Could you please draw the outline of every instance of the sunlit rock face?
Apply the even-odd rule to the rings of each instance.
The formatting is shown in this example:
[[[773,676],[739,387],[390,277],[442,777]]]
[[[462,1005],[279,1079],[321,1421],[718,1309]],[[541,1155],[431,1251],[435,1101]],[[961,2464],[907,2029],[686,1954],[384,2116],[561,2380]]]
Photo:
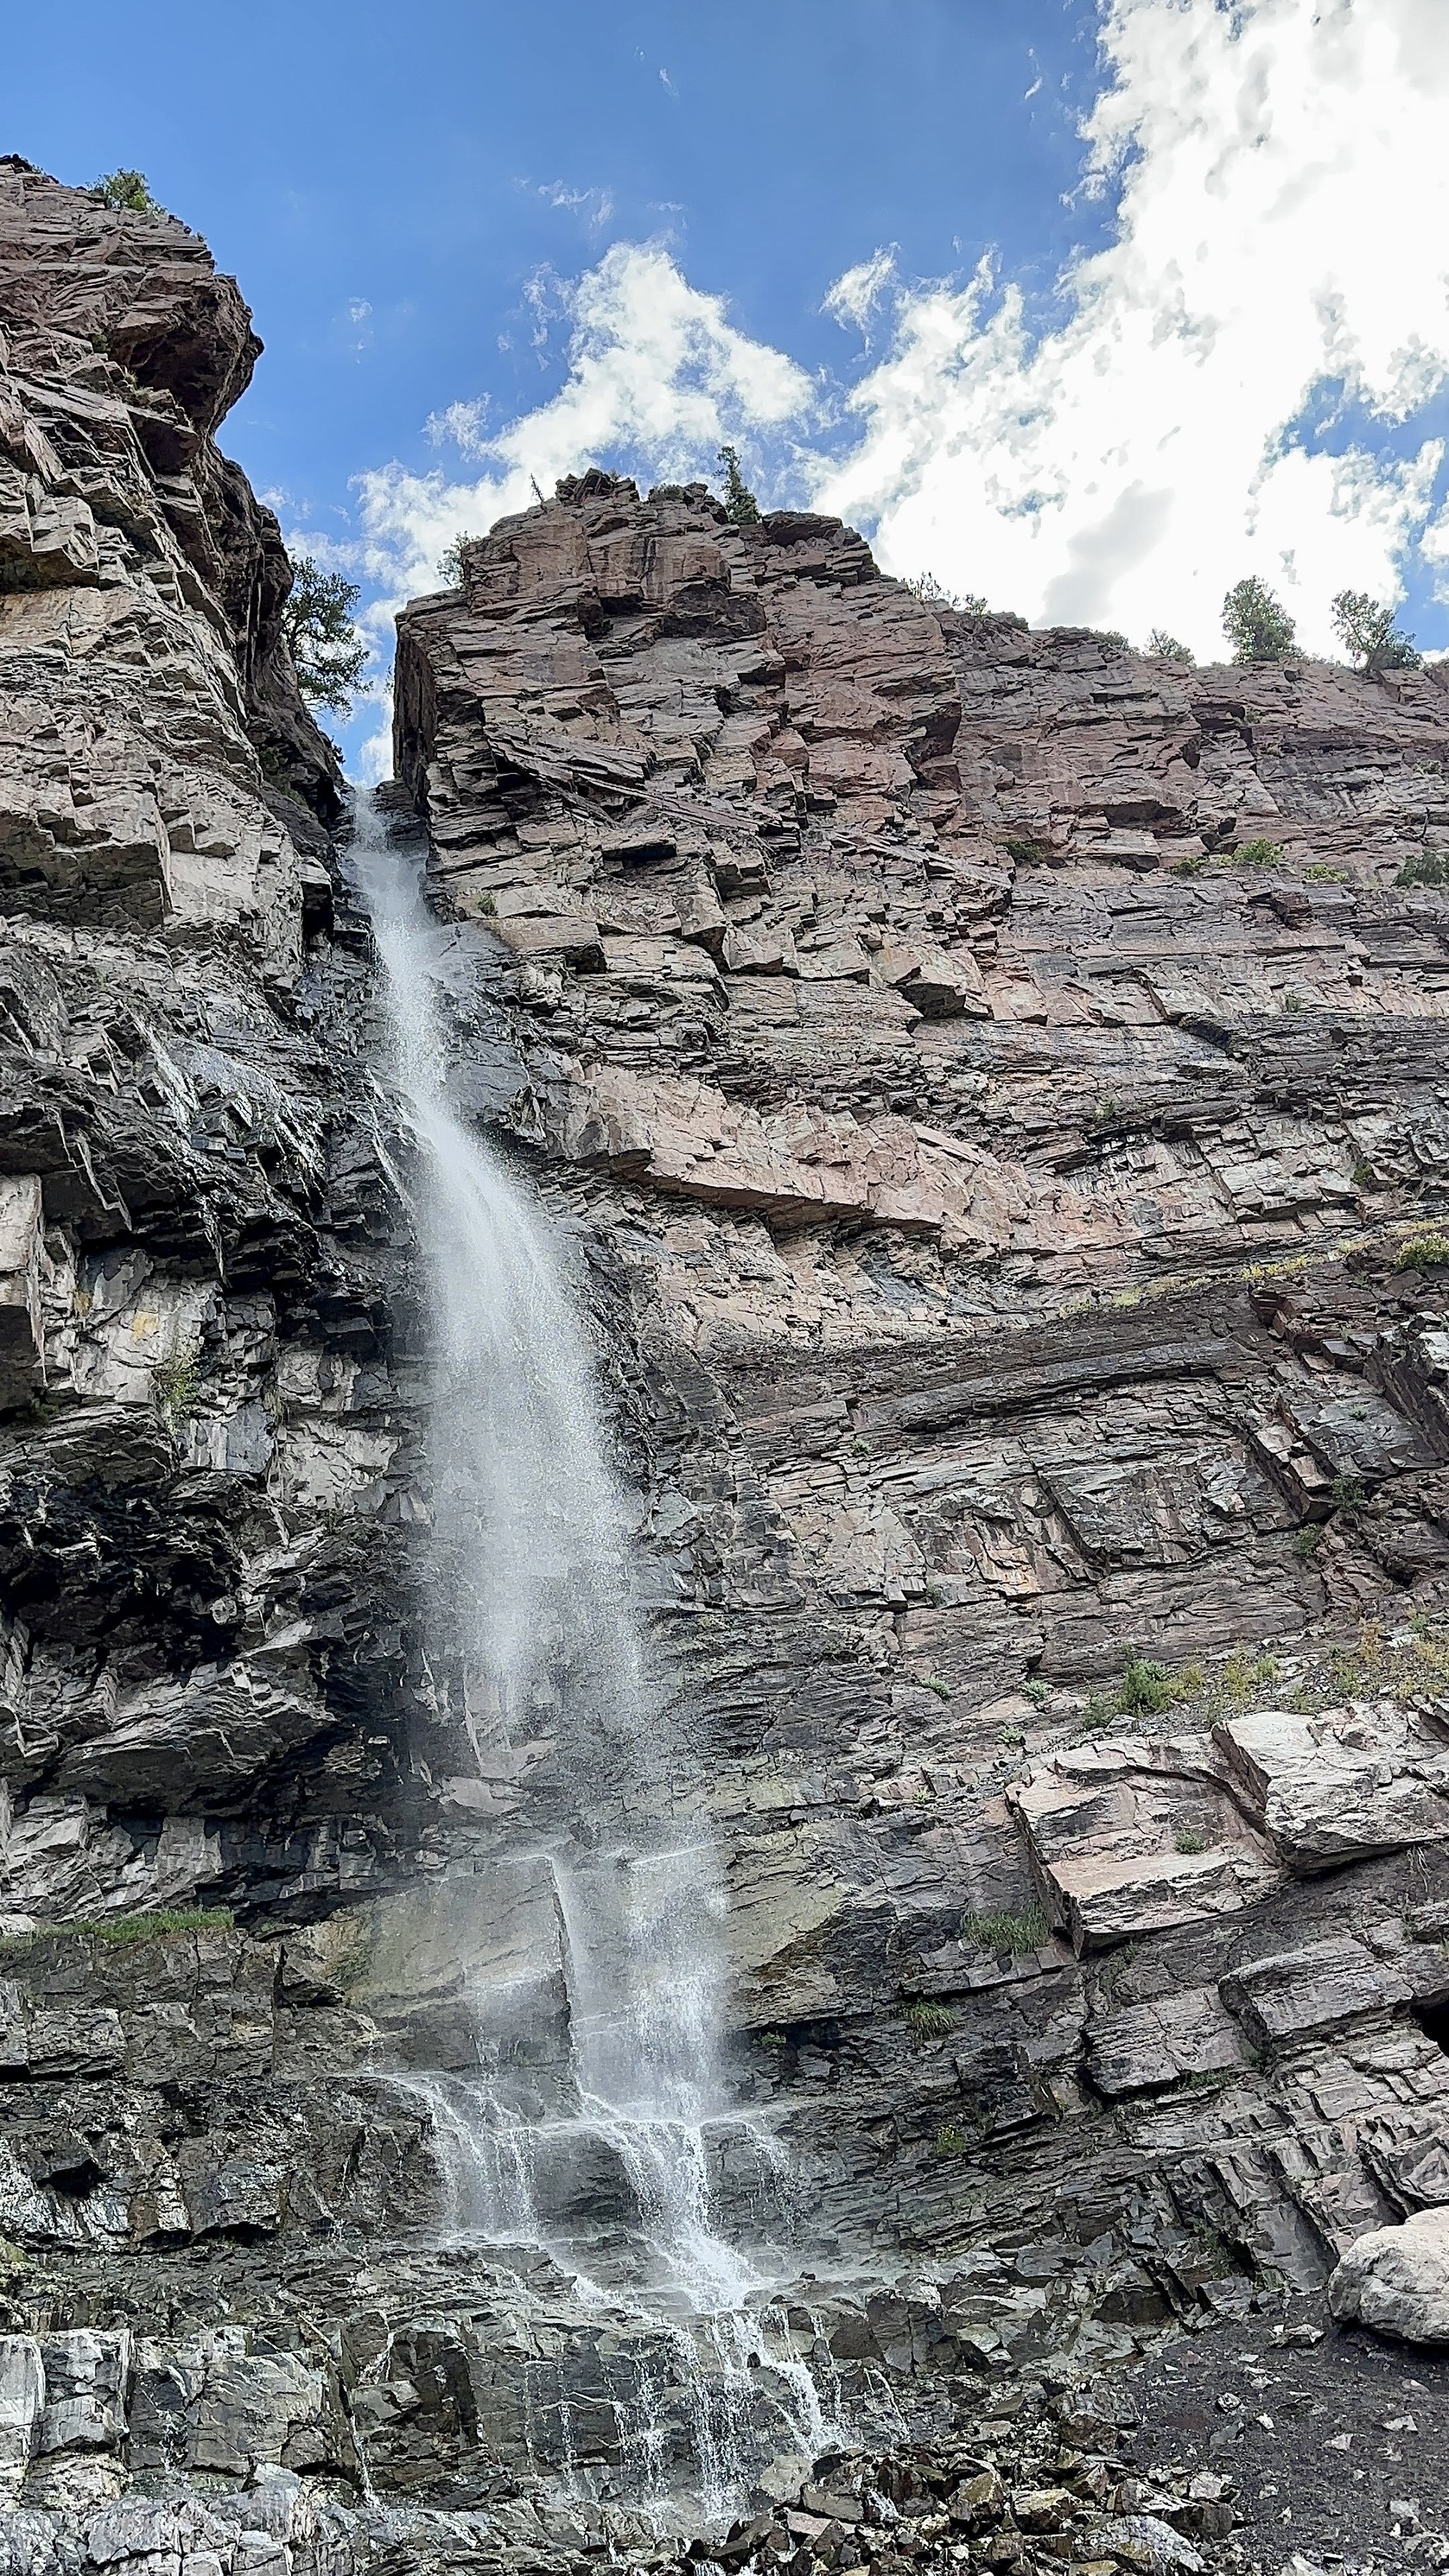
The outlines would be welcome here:
[[[1442,1001],[1449,903],[1423,859],[1449,840],[1449,699],[1432,670],[1369,685],[1319,664],[1190,673],[1096,637],[924,606],[837,523],[783,512],[735,529],[699,485],[650,497],[594,471],[465,552],[466,583],[401,620],[395,832],[427,865],[449,1093],[553,1225],[632,1523],[632,1613],[722,1891],[721,2112],[704,2126],[710,2222],[754,2267],[742,2306],[676,2317],[637,2293],[638,2181],[608,2123],[578,2126],[578,1963],[559,1853],[572,1827],[556,1733],[494,1758],[433,1587],[432,1327],[413,1231],[418,1145],[387,1084],[372,954],[327,837],[339,792],[276,641],[286,572],[274,526],[212,442],[257,353],[240,295],[179,223],[124,214],[0,163],[0,1585],[7,1951],[0,1963],[0,2476],[36,2569],[192,2555],[236,2572],[270,2553],[340,2576],[381,2548],[566,2568],[609,2527],[623,2553],[686,2491],[706,2509],[830,2427],[939,2429],[1015,2373],[1092,2374],[1186,2321],[1321,2284],[1356,2241],[1449,2198],[1449,1669],[1441,1659],[1449,1517]],[[479,2100],[505,2105],[532,2157],[530,2236],[468,2153]]]

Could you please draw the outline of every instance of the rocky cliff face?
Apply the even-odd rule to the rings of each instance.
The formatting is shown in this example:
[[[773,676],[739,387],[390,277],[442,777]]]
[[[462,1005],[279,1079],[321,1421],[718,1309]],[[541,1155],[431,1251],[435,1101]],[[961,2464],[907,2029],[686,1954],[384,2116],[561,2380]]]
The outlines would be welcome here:
[[[467,551],[465,589],[414,604],[400,624],[396,815],[425,839],[458,1083],[571,1245],[637,1513],[651,1655],[708,1757],[710,1822],[726,1863],[733,2091],[783,2153],[772,2180],[726,2135],[715,2201],[787,2285],[762,2321],[757,2377],[785,2429],[800,2361],[852,2423],[938,2428],[1001,2377],[1087,2374],[1164,2334],[1320,2284],[1350,2239],[1449,2196],[1449,1663],[1442,1011],[1449,895],[1408,883],[1449,830],[1449,698],[1432,670],[1369,685],[1319,665],[1188,673],[1096,636],[934,611],[882,576],[853,532],[789,512],[735,530],[700,486],[650,496],[593,471]],[[527,1870],[527,1776],[484,1780],[427,1652],[417,1303],[393,1110],[375,1085],[367,945],[278,773],[326,813],[335,789],[276,652],[276,533],[210,439],[255,354],[242,306],[180,225],[118,215],[12,167],[0,275],[12,503],[4,537],[4,1414],[0,1466],[8,1826],[0,2218],[13,2243],[0,2444],[29,2566],[154,2555],[344,2567],[380,2546],[562,2568],[602,2544],[603,2502],[688,2476],[698,2413],[676,2338],[606,2297],[591,2307],[545,2247],[448,2248],[446,2099],[415,2076],[470,2064],[469,1990],[485,1974],[528,1986],[519,2040],[543,2098],[570,2045],[557,1909]],[[608,2252],[623,2186],[609,2167],[558,2176],[555,2224]]]

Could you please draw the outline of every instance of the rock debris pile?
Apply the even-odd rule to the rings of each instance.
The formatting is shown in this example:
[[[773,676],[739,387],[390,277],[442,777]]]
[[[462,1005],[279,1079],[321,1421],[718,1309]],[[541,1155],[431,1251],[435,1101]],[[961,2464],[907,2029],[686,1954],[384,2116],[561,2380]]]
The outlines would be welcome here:
[[[721,2567],[744,2576],[815,2576],[815,2570],[876,2570],[882,2576],[974,2566],[1031,2575],[1067,2564],[1106,2576],[1119,2569],[1152,2576],[1176,2569],[1198,2576],[1233,2527],[1232,2476],[1199,2469],[1181,2487],[1137,2476],[1117,2453],[1118,2424],[1135,2420],[1129,2396],[1100,2378],[1027,2421],[985,2419],[970,2441],[894,2449],[880,2458],[839,2455],[824,2459],[795,2495],[736,2524],[723,2542],[698,2542],[686,2558],[650,2563],[676,2569]]]

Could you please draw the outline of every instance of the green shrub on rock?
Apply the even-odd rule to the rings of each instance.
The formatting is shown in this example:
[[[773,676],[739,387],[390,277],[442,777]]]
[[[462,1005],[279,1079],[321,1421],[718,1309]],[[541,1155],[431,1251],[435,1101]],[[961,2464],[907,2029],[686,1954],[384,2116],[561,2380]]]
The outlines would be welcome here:
[[[1436,1226],[1410,1237],[1400,1246],[1393,1265],[1396,1270],[1413,1270],[1421,1274],[1449,1262],[1449,1236]]]
[[[1050,1937],[1050,1925],[1044,1909],[1036,1903],[1019,1912],[995,1908],[982,1913],[968,1912],[962,1916],[960,1931],[962,1941],[988,1951],[996,1956],[1019,1956],[1040,1948]]]
[[[942,2039],[956,2027],[956,2015],[950,2007],[924,2000],[911,2003],[905,2009],[903,2017],[917,2040]]]
[[[901,587],[924,606],[933,609],[947,609],[963,614],[979,617],[989,613],[987,598],[981,594],[955,594],[928,570],[902,580]]]
[[[147,214],[159,214],[165,211],[152,196],[143,172],[133,169],[118,169],[99,178],[91,191],[107,208]]]
[[[438,558],[436,568],[439,576],[448,587],[463,587],[465,583],[464,549],[478,541],[472,532],[460,529]]]
[[[1441,887],[1449,883],[1449,859],[1441,852],[1426,849],[1410,856],[1399,870],[1395,882],[1400,888]]]
[[[1361,665],[1363,677],[1376,678],[1386,669],[1419,667],[1422,659],[1409,635],[1396,625],[1392,608],[1364,593],[1345,589],[1333,598],[1331,613],[1334,628],[1352,658]]]
[[[1161,1663],[1139,1655],[1135,1647],[1129,1646],[1125,1653],[1119,1696],[1122,1713],[1134,1716],[1160,1713],[1172,1705],[1178,1694],[1172,1678]]]
[[[151,1369],[152,1390],[157,1409],[174,1437],[195,1414],[200,1388],[200,1346],[193,1340],[181,1345],[168,1356],[157,1361]]]

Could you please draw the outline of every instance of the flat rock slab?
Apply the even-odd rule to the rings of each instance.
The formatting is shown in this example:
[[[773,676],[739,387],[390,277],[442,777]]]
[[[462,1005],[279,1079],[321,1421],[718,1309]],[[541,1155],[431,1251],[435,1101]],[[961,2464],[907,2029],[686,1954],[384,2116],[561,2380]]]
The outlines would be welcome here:
[[[1251,2063],[1250,2045],[1212,1986],[1186,1989],[1118,2012],[1089,2032],[1088,2071],[1097,2090],[1113,2097],[1175,2084],[1190,2075],[1226,2071]]]
[[[1362,1941],[1347,1935],[1258,1960],[1223,1980],[1220,1990],[1225,2006],[1239,2016],[1258,2043],[1272,2045],[1322,2036],[1372,2013],[1388,2011],[1410,1999],[1410,1981],[1395,1963],[1379,1959]]]
[[[1235,1787],[1255,1808],[1275,1847],[1294,1870],[1308,1872],[1335,1867],[1369,1854],[1442,1839],[1449,1833],[1449,1736],[1431,1716],[1380,1705],[1370,1713],[1347,1707],[1306,1714],[1259,1709],[1222,1722],[1213,1729]]]
[[[1024,1831],[1053,1919],[1082,1951],[1240,1911],[1269,1893],[1282,1875],[1269,1847],[1253,1830],[1228,1791],[1222,1764],[1207,1740],[1121,1738],[1058,1752],[1007,1793]]]

